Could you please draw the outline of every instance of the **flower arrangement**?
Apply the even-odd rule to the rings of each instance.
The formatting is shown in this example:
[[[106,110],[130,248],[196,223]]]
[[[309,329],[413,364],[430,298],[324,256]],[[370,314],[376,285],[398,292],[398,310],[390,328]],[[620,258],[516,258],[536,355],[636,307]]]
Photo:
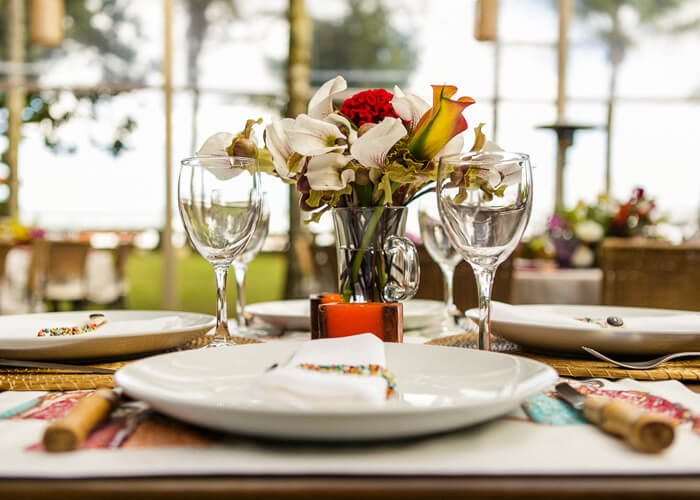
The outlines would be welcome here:
[[[339,262],[339,286],[343,301],[393,301],[411,297],[398,298],[398,287],[394,285],[392,255],[383,245],[394,238],[406,221],[401,208],[433,188],[440,157],[461,153],[464,145],[462,134],[468,127],[463,111],[476,101],[469,97],[456,97],[457,87],[449,85],[432,85],[432,105],[415,95],[405,93],[396,85],[391,93],[383,89],[364,90],[344,99],[338,107],[333,103],[348,87],[341,75],[323,84],[311,99],[306,113],[293,118],[275,119],[264,128],[265,148],[258,148],[251,129],[263,120],[249,120],[240,134],[218,133],[207,140],[198,154],[257,156],[259,170],[278,177],[288,184],[295,184],[300,196],[300,208],[311,214],[306,222],[318,221],[325,212],[333,208],[370,208],[368,217],[358,215],[349,226],[347,239],[352,240],[352,248]],[[455,180],[465,193],[467,189],[481,189],[490,196],[499,195],[499,183],[509,176],[507,172],[490,172],[483,168],[478,172],[454,172]],[[486,140],[480,125],[475,128],[474,150],[498,148]],[[376,253],[373,245],[383,250]]]
[[[581,201],[572,209],[558,209],[548,220],[546,234],[531,239],[525,246],[525,256],[542,257],[554,256],[561,266],[587,267],[594,264],[598,244],[606,237],[630,237],[643,236],[647,228],[662,221],[655,212],[656,205],[654,201],[647,198],[643,188],[635,188],[629,199],[625,203],[615,201],[604,195],[598,196],[597,203],[589,205]]]
[[[0,242],[16,244],[25,244],[37,239],[43,239],[44,235],[44,231],[42,229],[23,225],[16,220],[7,218],[0,221]]]
[[[405,206],[436,177],[436,163],[441,156],[459,153],[463,146],[462,132],[467,129],[467,123],[461,112],[475,101],[468,97],[452,98],[458,90],[453,86],[433,86],[433,101],[432,106],[416,95],[406,94],[396,85],[393,94],[381,89],[363,91],[345,99],[337,111],[333,106],[333,97],[347,88],[345,80],[339,76],[322,85],[309,102],[308,114],[274,121],[265,128],[265,143],[272,157],[275,173],[285,181],[295,183],[301,195],[301,208],[312,213],[311,220],[317,220],[328,208],[345,206]]]
[[[237,135],[222,133],[210,137],[198,154],[232,154],[257,155],[260,169],[298,187],[301,208],[311,213],[310,221],[317,221],[324,212],[334,207],[405,206],[418,196],[420,192],[436,179],[439,157],[461,152],[464,142],[461,133],[469,128],[462,112],[475,101],[469,97],[454,98],[458,88],[448,85],[434,85],[432,106],[417,95],[405,94],[397,85],[391,92],[381,89],[363,91],[346,98],[338,108],[334,107],[333,99],[348,88],[341,75],[323,84],[310,100],[307,113],[293,118],[275,119],[264,128],[265,149],[257,149],[251,134],[251,128],[262,120],[249,120],[244,131]],[[485,140],[479,126],[475,129],[477,137],[473,149],[483,147]]]

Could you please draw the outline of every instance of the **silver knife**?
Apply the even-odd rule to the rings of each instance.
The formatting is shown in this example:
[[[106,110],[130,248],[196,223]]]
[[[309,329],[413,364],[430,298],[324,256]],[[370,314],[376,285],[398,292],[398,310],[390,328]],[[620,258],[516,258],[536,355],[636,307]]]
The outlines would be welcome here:
[[[21,360],[5,359],[0,359],[0,366],[31,368],[42,368],[53,369],[102,374],[114,374],[116,370],[86,365],[77,365],[48,362],[42,362]]]
[[[555,387],[556,394],[574,408],[581,411],[585,419],[607,432],[624,438],[627,443],[636,450],[651,453],[659,452],[670,446],[674,439],[676,422],[665,416],[654,413],[644,412],[631,404],[618,400],[596,396],[586,396],[582,394],[564,381]]]

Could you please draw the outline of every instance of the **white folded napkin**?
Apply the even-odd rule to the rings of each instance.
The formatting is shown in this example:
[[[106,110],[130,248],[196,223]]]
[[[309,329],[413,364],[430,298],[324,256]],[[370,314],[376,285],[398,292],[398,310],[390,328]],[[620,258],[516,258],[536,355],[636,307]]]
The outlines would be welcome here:
[[[380,375],[364,375],[317,371],[299,366],[303,364],[326,366],[342,365],[349,366],[361,366],[376,365],[386,368],[386,363],[383,342],[370,333],[341,338],[312,340],[303,343],[288,362],[264,373],[253,382],[253,395],[266,405],[299,408],[299,409],[326,408],[341,406],[368,405],[374,407],[379,407],[385,404],[389,382]]]
[[[526,310],[504,303],[493,301],[491,305],[491,319],[499,321],[515,321],[524,323],[560,327],[586,329],[603,329],[599,325],[578,320],[570,316],[551,312]],[[663,332],[669,331],[676,332],[700,332],[700,314],[678,314],[668,313],[651,316],[625,316],[623,310],[615,316],[622,318],[625,330]],[[595,317],[594,320],[606,319]]]
[[[571,317],[560,314],[542,311],[535,312],[531,310],[527,310],[501,302],[491,301],[491,319],[499,321],[509,321],[541,325],[571,328],[594,329],[601,328],[597,325],[584,322]]]

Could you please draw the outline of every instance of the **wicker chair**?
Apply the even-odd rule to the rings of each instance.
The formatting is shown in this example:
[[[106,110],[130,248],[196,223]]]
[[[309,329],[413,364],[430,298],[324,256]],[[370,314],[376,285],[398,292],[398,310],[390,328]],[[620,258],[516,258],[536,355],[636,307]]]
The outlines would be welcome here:
[[[64,301],[70,301],[73,309],[84,308],[86,301],[87,286],[86,279],[86,262],[90,244],[86,242],[67,242],[38,240],[34,242],[32,250],[32,261],[30,265],[29,286],[31,291],[36,298],[49,301],[52,309],[57,311],[59,302]]]
[[[603,304],[610,305],[650,307],[700,311],[700,244],[673,246],[669,244],[651,240],[614,239],[604,240],[600,248],[599,263],[603,273]]]
[[[440,268],[432,259],[423,245],[418,245],[419,258],[421,273],[421,282],[416,298],[443,300],[443,277]],[[455,304],[462,312],[478,306],[478,292],[472,268],[465,262],[461,262],[456,268],[454,282]],[[510,303],[513,278],[512,256],[499,266],[494,282],[493,295],[491,299]]]

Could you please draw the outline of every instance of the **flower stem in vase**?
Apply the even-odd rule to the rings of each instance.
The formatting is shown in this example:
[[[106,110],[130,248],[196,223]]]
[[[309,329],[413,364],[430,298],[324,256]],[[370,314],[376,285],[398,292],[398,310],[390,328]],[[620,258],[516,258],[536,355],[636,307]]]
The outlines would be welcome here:
[[[384,206],[378,206],[374,211],[364,231],[361,241],[360,247],[352,256],[352,264],[350,276],[345,276],[345,282],[340,293],[344,302],[349,302],[353,293],[354,286],[358,279],[366,251],[374,238],[377,226],[384,210]]]

